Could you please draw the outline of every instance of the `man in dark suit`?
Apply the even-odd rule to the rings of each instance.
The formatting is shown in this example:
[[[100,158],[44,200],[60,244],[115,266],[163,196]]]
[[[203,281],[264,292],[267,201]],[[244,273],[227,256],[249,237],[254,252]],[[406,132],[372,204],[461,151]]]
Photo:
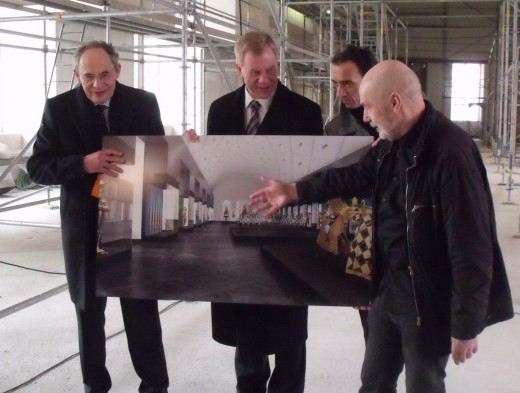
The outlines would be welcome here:
[[[235,360],[235,367],[237,378],[237,393],[265,393],[268,384],[267,392],[288,393],[300,393],[304,391],[306,358],[307,318],[307,306],[280,306],[225,304],[213,303],[212,308],[212,318],[213,338],[220,343],[236,347]],[[322,135],[323,129],[320,106],[302,96],[292,92],[278,81],[277,47],[271,36],[261,32],[253,31],[247,33],[238,40],[235,46],[237,69],[244,82],[242,87],[214,101],[210,107],[207,122],[207,135]],[[271,376],[268,354],[275,354],[276,365]]]
[[[105,346],[104,315],[107,299],[95,295],[95,276],[98,206],[98,199],[90,194],[99,173],[115,177],[123,171],[118,165],[125,162],[122,153],[113,149],[102,149],[102,135],[164,135],[158,104],[153,94],[117,83],[121,68],[117,54],[111,44],[99,41],[93,41],[80,46],[75,55],[75,76],[81,85],[47,101],[32,155],[26,166],[33,181],[42,184],[61,184],[61,214],[62,238],[69,291],[76,308],[78,324],[80,356],[85,392],[96,393],[108,392],[111,387],[111,379],[105,364]],[[157,301],[120,298],[121,308],[133,365],[142,382],[138,388],[141,393],[165,393],[169,384]]]

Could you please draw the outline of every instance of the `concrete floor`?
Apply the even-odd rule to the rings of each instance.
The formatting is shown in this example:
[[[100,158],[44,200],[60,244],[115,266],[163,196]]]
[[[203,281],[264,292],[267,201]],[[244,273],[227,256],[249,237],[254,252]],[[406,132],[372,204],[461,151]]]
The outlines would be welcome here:
[[[56,229],[0,225],[0,392],[42,392],[63,393],[82,392],[77,343],[75,313],[67,291],[64,286],[65,276],[46,272],[64,272],[60,233]],[[171,383],[170,392],[189,393],[234,393],[233,348],[223,346],[212,341],[209,303],[160,301],[163,335]],[[356,392],[359,387],[359,373],[363,356],[364,347],[358,314],[355,310],[338,307],[310,307],[306,393]],[[465,364],[456,367],[450,360],[447,381],[448,392],[473,393],[519,393],[520,375],[518,368],[520,361],[520,318],[487,328],[480,337],[480,352]],[[494,195],[499,237],[506,261],[517,315],[520,308],[520,240],[511,237],[519,232],[520,194],[518,189],[511,193],[512,204],[504,204],[508,199],[506,187],[498,184],[503,179],[488,150],[483,150],[483,156],[488,167],[488,174]],[[107,310],[107,365],[112,376],[114,393],[136,392],[139,382],[133,370],[126,347],[126,335],[120,333],[123,326],[117,299],[109,299]],[[22,210],[0,213],[0,220],[21,220],[59,223],[58,210],[52,210],[48,205],[39,205]],[[27,270],[7,263],[44,271]],[[404,392],[402,378],[399,384],[399,392]],[[0,205],[8,199],[0,196]]]

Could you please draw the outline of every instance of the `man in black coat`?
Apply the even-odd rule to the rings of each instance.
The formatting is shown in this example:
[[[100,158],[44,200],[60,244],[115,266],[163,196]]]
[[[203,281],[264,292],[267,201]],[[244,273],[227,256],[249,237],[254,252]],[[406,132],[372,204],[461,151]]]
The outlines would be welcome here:
[[[75,75],[81,85],[47,101],[32,155],[27,164],[31,179],[40,184],[61,184],[61,200],[60,205],[63,247],[69,291],[77,312],[81,366],[86,393],[107,393],[111,387],[111,379],[105,364],[105,346],[104,315],[107,299],[95,295],[95,275],[98,211],[98,199],[91,194],[96,178],[101,174],[117,177],[123,170],[117,165],[126,162],[121,152],[111,149],[102,149],[102,135],[164,135],[158,104],[155,95],[117,83],[121,68],[117,54],[111,44],[99,41],[93,41],[80,46],[75,55]],[[157,301],[129,299],[120,298],[121,308],[133,365],[142,381],[138,390],[143,393],[167,393],[168,379]]]
[[[478,351],[478,336],[486,326],[512,318],[514,314],[509,284],[497,237],[492,198],[484,166],[478,149],[468,134],[424,101],[419,80],[412,70],[401,62],[389,60],[378,64],[364,75],[360,88],[361,103],[364,107],[364,119],[378,130],[381,141],[356,164],[320,173],[300,182],[287,184],[271,179],[264,179],[268,186],[253,194],[250,202],[259,204],[257,211],[267,209],[269,214],[288,203],[299,201],[305,203],[340,196],[347,197],[368,188],[374,188],[374,260],[372,282],[372,303],[368,316],[369,334],[361,373],[362,385],[359,393],[395,392],[398,377],[405,366],[407,392],[445,393],[445,369],[450,353],[455,364],[463,363]]]
[[[213,338],[220,343],[236,347],[235,364],[237,379],[237,393],[265,393],[268,384],[267,392],[288,393],[300,393],[304,391],[306,358],[307,318],[307,306],[280,306],[225,304],[213,303],[212,308],[212,318]],[[277,50],[276,44],[269,35],[261,32],[254,31],[247,33],[238,40],[235,46],[237,69],[244,81],[244,86],[214,101],[210,107],[207,122],[207,135],[322,135],[322,120],[320,106],[306,98],[290,91],[278,81]],[[276,365],[271,376],[268,354],[275,354]]]
[[[325,125],[324,131],[324,135],[373,136],[375,140],[378,136],[377,131],[367,123],[363,121],[363,108],[361,105],[359,95],[359,87],[362,79],[367,71],[377,64],[377,60],[369,49],[349,44],[344,50],[336,54],[331,60],[331,67],[332,79],[336,93],[336,97],[341,100],[340,108],[340,112]]]

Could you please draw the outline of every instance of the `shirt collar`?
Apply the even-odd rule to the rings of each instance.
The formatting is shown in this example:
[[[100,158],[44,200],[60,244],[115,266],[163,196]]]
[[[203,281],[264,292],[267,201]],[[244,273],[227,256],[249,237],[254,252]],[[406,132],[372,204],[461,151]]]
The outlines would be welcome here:
[[[93,106],[101,105],[106,106],[108,108],[110,107],[110,103],[111,99],[108,99],[107,101],[101,104],[96,104]]]
[[[265,99],[254,99],[249,93],[246,86],[245,91],[245,108],[247,108],[252,100],[256,100],[257,101],[261,104],[262,108],[268,109],[272,101],[274,94],[274,93],[269,97]]]

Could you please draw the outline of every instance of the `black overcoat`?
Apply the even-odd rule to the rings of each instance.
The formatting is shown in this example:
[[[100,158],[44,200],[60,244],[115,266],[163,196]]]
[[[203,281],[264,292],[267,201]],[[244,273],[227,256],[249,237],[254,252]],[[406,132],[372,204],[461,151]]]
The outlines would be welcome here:
[[[97,174],[87,174],[83,168],[83,157],[101,149],[102,141],[103,118],[95,111],[94,104],[85,96],[82,86],[78,87],[47,100],[42,120],[33,149],[33,153],[27,164],[29,175],[34,182],[47,185],[61,185],[60,198],[60,206],[62,237],[67,278],[72,301],[83,309],[95,295],[95,275],[98,208],[98,199],[90,196]],[[110,101],[109,120],[110,135],[164,135],[164,129],[160,119],[159,107],[155,95],[145,91],[126,86],[116,82],[115,92]]]
[[[212,323],[213,337],[216,341],[226,345],[246,347],[259,350],[265,353],[273,353],[284,347],[297,345],[307,338],[307,316],[308,310],[306,306],[279,306],[212,303]],[[258,130],[257,135],[323,135],[323,129],[321,109],[317,104],[306,98],[291,91],[279,82],[267,113]],[[245,85],[238,89],[214,101],[209,109],[207,123],[207,135],[245,135],[244,119],[245,97]]]

